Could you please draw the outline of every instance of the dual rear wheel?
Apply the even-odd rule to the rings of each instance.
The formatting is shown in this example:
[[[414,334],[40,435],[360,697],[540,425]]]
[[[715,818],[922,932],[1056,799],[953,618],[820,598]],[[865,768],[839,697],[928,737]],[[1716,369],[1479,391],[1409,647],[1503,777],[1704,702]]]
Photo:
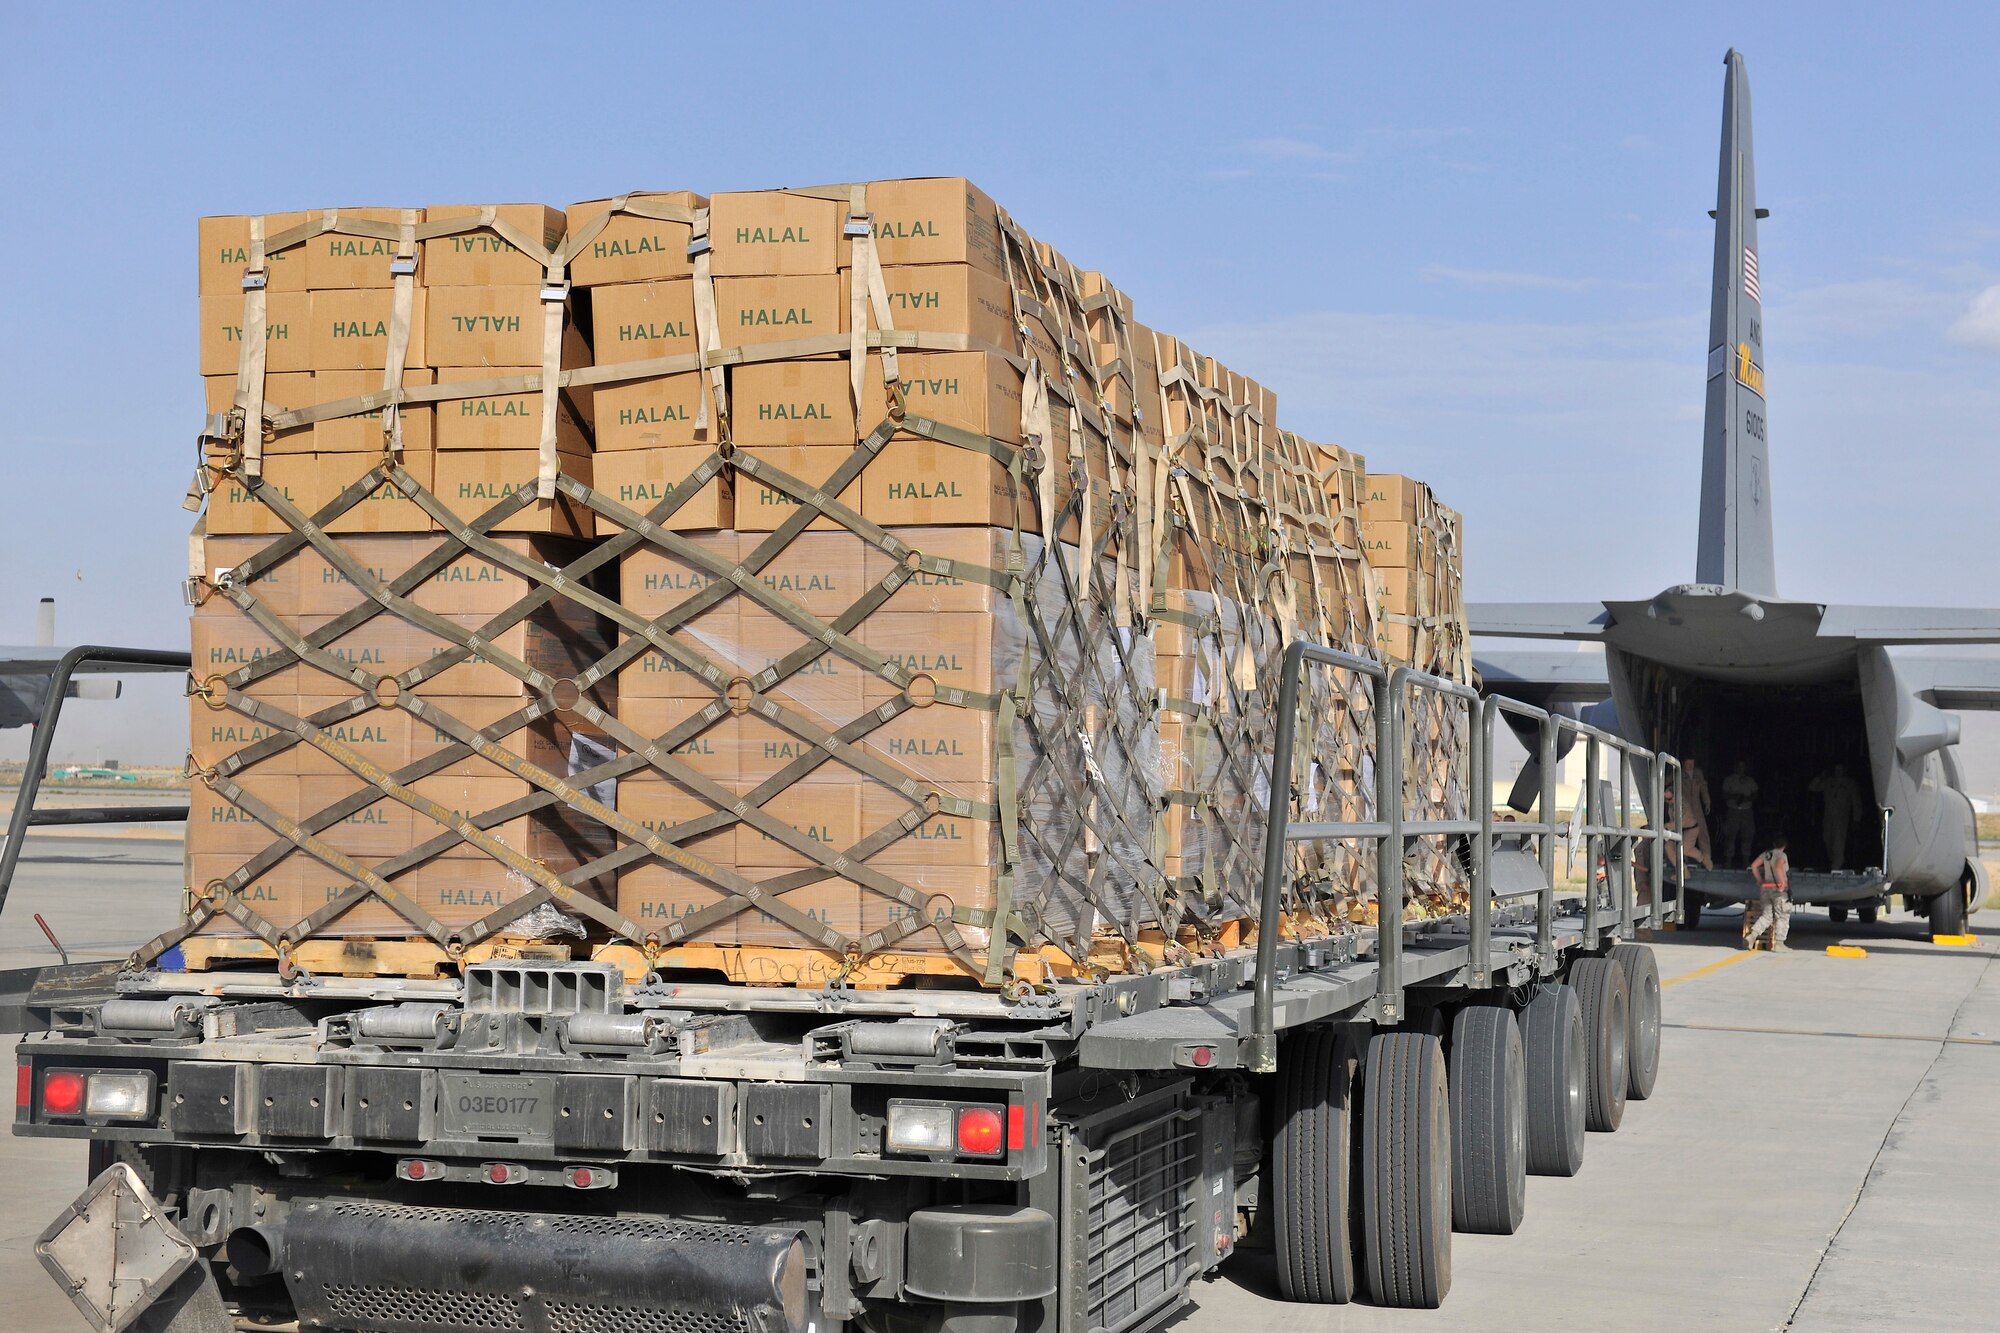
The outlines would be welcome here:
[[[1543,986],[1519,1011],[1499,1005],[1466,1005],[1451,1019],[1449,1043],[1430,1032],[1329,1025],[1297,1031],[1286,1040],[1276,1081],[1272,1181],[1279,1287],[1286,1300],[1344,1304],[1363,1292],[1385,1306],[1435,1308],[1450,1289],[1450,1231],[1511,1235],[1524,1219],[1527,1174],[1572,1176],[1581,1168],[1586,1131],[1616,1129],[1628,1098],[1645,1099],[1657,1078],[1660,1022],[1658,972],[1649,949],[1621,944],[1606,957],[1578,960],[1568,985]]]

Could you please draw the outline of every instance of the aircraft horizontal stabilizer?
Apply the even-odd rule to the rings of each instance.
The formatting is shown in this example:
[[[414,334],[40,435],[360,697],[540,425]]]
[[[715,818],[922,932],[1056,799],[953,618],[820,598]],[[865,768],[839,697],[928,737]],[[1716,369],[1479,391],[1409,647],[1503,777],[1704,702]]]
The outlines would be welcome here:
[[[1501,652],[1475,654],[1474,665],[1486,690],[1544,707],[1557,704],[1593,704],[1609,697],[1610,687],[1604,656],[1594,652]]]
[[[1569,603],[1474,603],[1467,608],[1472,633],[1483,636],[1577,640],[1595,640],[1601,638],[1610,617],[1603,604],[1596,602]]]
[[[1819,634],[1822,638],[1852,638],[1868,644],[1895,645],[2000,643],[2000,609],[1828,605],[1820,621]]]
[[[2000,711],[2000,659],[1899,657],[1894,665],[1897,679],[1913,694],[1938,708],[1953,711]]]

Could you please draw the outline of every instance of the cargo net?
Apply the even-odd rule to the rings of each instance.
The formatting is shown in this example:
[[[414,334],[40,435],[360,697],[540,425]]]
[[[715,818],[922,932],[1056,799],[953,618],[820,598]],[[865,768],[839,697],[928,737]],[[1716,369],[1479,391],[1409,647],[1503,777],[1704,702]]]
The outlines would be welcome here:
[[[241,861],[192,876],[187,918],[140,951],[146,961],[201,933],[253,935],[280,956],[316,935],[421,935],[457,959],[501,937],[606,939],[640,967],[716,966],[743,980],[867,982],[927,971],[997,983],[1147,967],[1240,939],[1257,910],[1280,658],[1294,636],[1368,652],[1374,616],[1355,534],[1358,462],[1275,429],[1258,403],[1203,379],[1191,353],[1168,365],[1160,342],[1002,216],[1020,346],[1000,350],[1024,375],[1020,446],[908,412],[894,350],[965,349],[964,336],[893,330],[867,241],[857,240],[856,310],[869,301],[876,325],[864,334],[575,370],[451,385],[381,393],[274,415],[261,397],[261,312],[246,315],[243,384],[225,427],[207,442],[196,491],[238,486],[275,518],[269,543],[192,581],[195,601],[248,621],[258,646],[191,684],[197,727],[229,742],[198,749],[190,768],[216,802],[255,824]],[[587,484],[548,446],[535,473],[478,515],[446,503],[398,461],[398,404],[696,371],[720,442],[642,509]],[[730,439],[728,365],[833,355],[881,367],[882,418],[827,475],[804,478]],[[1287,784],[1296,819],[1373,819],[1373,685],[1348,673],[1319,673],[1302,693],[1299,757]],[[978,458],[991,474],[1000,519],[924,549],[846,499],[887,448],[913,445]],[[306,514],[262,476],[261,444],[272,431],[335,417],[382,415],[385,454],[327,505]],[[1292,849],[1284,892],[1292,929],[1338,930],[1370,916],[1373,852],[1336,841]],[[880,628],[897,594],[934,585],[970,591],[986,636],[949,662],[911,626]],[[370,567],[348,520],[386,495],[422,514],[426,546],[399,569]],[[678,530],[679,511],[722,484],[775,496],[785,515],[769,532]],[[1412,765],[1413,791],[1462,808],[1462,727],[1438,720],[1435,763]],[[440,612],[426,590],[468,565],[515,595],[506,605]],[[352,589],[351,604],[311,617],[272,602],[287,567]],[[808,948],[813,966],[760,974],[718,954],[764,944]],[[862,569],[852,599],[798,588],[797,570],[824,562]],[[566,509],[594,543],[547,537],[549,508]],[[1031,318],[1053,334],[1058,365],[1026,333]],[[916,720],[950,718],[935,746]],[[351,833],[371,821],[390,831],[373,843]]]
[[[1473,792],[1469,778],[1473,738],[1466,702],[1428,690],[1416,690],[1407,700],[1404,786],[1407,817],[1414,820],[1465,820],[1478,813],[1473,801],[1490,799],[1490,794]],[[1472,680],[1462,581],[1462,521],[1456,513],[1437,503],[1427,490],[1419,494],[1418,530],[1420,579],[1414,624],[1415,664],[1421,671],[1466,685]],[[1405,859],[1406,918],[1437,917],[1470,910],[1471,852],[1465,839],[1436,837],[1413,842]]]

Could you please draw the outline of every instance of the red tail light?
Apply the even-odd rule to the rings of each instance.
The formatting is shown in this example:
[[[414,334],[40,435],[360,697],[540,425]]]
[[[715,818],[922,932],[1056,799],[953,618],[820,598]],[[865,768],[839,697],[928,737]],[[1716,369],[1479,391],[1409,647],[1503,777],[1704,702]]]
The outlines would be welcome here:
[[[17,1066],[17,1087],[16,1098],[17,1108],[27,1108],[32,1102],[32,1071],[26,1064]]]
[[[997,1156],[1003,1152],[1005,1146],[1003,1117],[999,1111],[984,1107],[963,1108],[958,1114],[956,1128],[957,1146],[961,1154],[979,1156]]]
[[[43,1078],[41,1103],[44,1114],[52,1116],[77,1116],[83,1113],[86,1090],[86,1080],[84,1074],[68,1071],[52,1071]]]

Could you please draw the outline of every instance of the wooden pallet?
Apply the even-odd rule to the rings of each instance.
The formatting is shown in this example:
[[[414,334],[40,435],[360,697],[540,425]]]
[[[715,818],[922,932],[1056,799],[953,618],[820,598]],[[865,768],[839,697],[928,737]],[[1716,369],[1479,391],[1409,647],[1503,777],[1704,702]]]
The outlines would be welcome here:
[[[455,975],[463,964],[505,959],[563,962],[573,957],[570,945],[498,938],[466,949],[456,960],[441,946],[427,939],[355,939],[308,939],[290,949],[291,964],[300,971],[317,975],[380,976],[431,979]],[[277,950],[258,938],[194,937],[184,941],[179,947],[186,971],[203,972],[241,963],[277,963]]]

